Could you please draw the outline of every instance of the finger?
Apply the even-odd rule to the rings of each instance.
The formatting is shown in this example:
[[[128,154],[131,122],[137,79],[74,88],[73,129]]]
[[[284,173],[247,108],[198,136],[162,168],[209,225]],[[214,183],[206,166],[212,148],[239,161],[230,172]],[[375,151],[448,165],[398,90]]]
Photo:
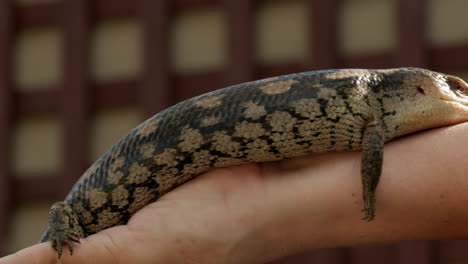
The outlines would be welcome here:
[[[26,248],[6,257],[0,258],[0,264],[14,264],[29,263],[33,264],[48,263],[55,263],[57,257],[57,253],[52,247],[50,243],[42,243]]]
[[[121,261],[126,259],[125,250],[122,250],[126,240],[128,241],[127,236],[128,232],[126,226],[121,226],[117,227],[114,227],[99,233],[80,240],[80,243],[74,243],[73,256],[68,251],[62,255],[61,260],[65,263],[69,264],[90,263],[100,263],[105,264],[118,263]]]
[[[81,244],[75,243],[73,255],[70,255],[69,249],[64,250],[60,260],[58,258],[57,251],[53,249],[50,242],[43,243],[29,247],[11,255],[0,259],[0,264],[13,264],[28,263],[37,264],[64,263],[71,264],[94,263],[100,263],[104,264],[117,263],[122,260],[122,263],[126,263],[127,256],[125,254],[125,250],[122,250],[125,245],[129,241],[127,228],[123,226],[118,226],[80,240]]]

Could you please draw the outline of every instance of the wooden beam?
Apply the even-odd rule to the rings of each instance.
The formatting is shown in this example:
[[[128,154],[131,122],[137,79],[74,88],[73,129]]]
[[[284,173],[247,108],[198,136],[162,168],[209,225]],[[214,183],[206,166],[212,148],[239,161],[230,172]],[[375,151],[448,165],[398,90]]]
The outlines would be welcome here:
[[[55,113],[60,110],[63,89],[56,87],[50,87],[46,89],[38,91],[16,92],[13,95],[14,105],[14,112],[19,116]],[[142,85],[139,80],[127,80],[92,84],[93,99],[92,104],[94,108],[118,106],[122,104],[127,105],[134,105],[138,104],[138,94],[133,90]],[[428,67],[434,70],[445,72],[464,72],[468,67],[468,44],[462,44],[431,48],[427,54]],[[392,53],[374,55],[338,57],[336,67],[354,67],[371,68],[394,67],[398,66]],[[185,87],[190,87],[190,81],[194,79],[197,83],[201,83],[210,87],[224,87],[223,83],[219,81],[219,72],[207,72],[205,73],[174,75],[172,79],[178,83],[177,87],[181,89]],[[262,78],[310,70],[312,69],[299,62],[286,64],[256,66],[257,72],[256,78]],[[184,92],[182,91],[170,96],[172,98],[184,98],[189,94],[195,94],[196,92]],[[202,87],[198,91],[208,91],[210,90]],[[209,83],[209,79],[214,80],[214,84]]]
[[[13,65],[11,53],[13,55],[13,18],[13,0],[2,0],[0,3],[0,255],[4,255],[6,247],[6,243],[8,236],[8,230],[9,220],[12,198],[12,192],[11,185],[12,181],[10,156],[11,150],[12,107],[12,91],[13,87],[12,80],[12,71]]]
[[[188,74],[176,76],[172,78],[174,83],[175,91],[174,98],[174,102],[178,102],[195,96],[201,94],[221,88],[225,86],[224,76],[224,72],[202,72],[204,73]]]
[[[213,6],[221,3],[224,0],[173,0],[175,9],[195,8],[199,7],[208,6]]]
[[[438,254],[438,250],[437,243],[433,241],[416,241],[414,242],[402,242],[398,244],[397,260],[396,263],[405,264],[421,263],[422,264],[435,264],[440,262],[437,260]],[[466,251],[466,248],[463,249]]]
[[[62,90],[54,87],[50,87],[52,88],[37,91],[17,92],[14,93],[14,110],[18,118],[25,116],[29,116],[49,114],[53,114],[61,111]]]
[[[338,264],[347,263],[351,263],[347,261],[348,257],[347,253],[349,249],[343,248],[331,248],[329,249],[321,249],[303,253],[298,254],[291,256],[269,263],[270,264],[293,264],[314,263]]]
[[[57,191],[57,179],[61,176],[56,174],[48,174],[46,175],[29,175],[32,177],[24,177],[24,174],[21,178],[18,174],[15,178],[12,185],[15,191],[13,197],[14,202],[13,206],[18,206],[23,203],[34,201],[54,201],[63,200],[63,194]]]
[[[460,45],[452,45],[444,47],[438,47],[431,49],[428,56],[429,60],[429,67],[432,69],[443,72],[456,72],[460,71],[462,72],[468,70],[468,44],[462,44]]]
[[[227,65],[225,75],[226,85],[241,83],[255,79],[254,44],[254,15],[253,4],[251,0],[235,0],[237,1],[224,0],[224,9],[226,13],[227,35],[227,55],[228,53]]]
[[[338,4],[338,0],[329,0],[325,1],[321,0],[309,0],[308,3],[310,27],[309,37],[310,47],[310,53],[305,64],[310,70],[319,69],[328,69],[337,67],[337,61],[338,53],[337,40]]]
[[[398,263],[397,260],[398,258],[396,250],[397,246],[393,244],[386,244],[382,245],[374,245],[353,247],[349,249],[349,258],[347,263],[373,264],[377,263],[382,264],[389,264]]]
[[[117,107],[131,106],[135,106],[140,104],[140,97],[138,93],[138,89],[141,85],[141,82],[136,80],[126,80],[128,81],[123,81],[100,83],[94,83],[92,86],[92,109],[97,109]]]
[[[447,240],[443,241],[437,241],[433,242],[438,246],[437,250],[433,251],[432,257],[434,261],[429,264],[450,263],[465,263],[468,258],[468,253],[466,249],[468,245],[468,241],[464,240]]]
[[[60,189],[64,196],[87,167],[88,163],[89,146],[88,125],[88,117],[90,109],[88,77],[89,79],[89,53],[88,49],[89,43],[89,26],[90,14],[87,0],[75,0],[73,1],[65,1],[63,12],[65,41],[65,68],[64,81],[62,87],[63,117],[64,127],[64,170],[63,185]]]
[[[373,69],[394,67],[393,54],[387,53],[381,53],[383,54],[369,55],[347,56],[338,58],[338,62],[339,68],[350,68],[348,67],[357,68],[375,68]]]
[[[63,2],[61,1],[52,2],[37,4],[25,6],[19,6],[16,8],[17,18],[17,24],[18,28],[32,27],[55,26],[60,25],[61,21],[61,15],[60,17]]]
[[[400,66],[427,67],[426,27],[427,22],[426,17],[427,10],[426,9],[427,0],[398,0],[396,2],[397,8],[397,17],[395,18],[398,22],[398,46],[394,56],[395,66],[402,67]]]
[[[29,27],[58,26],[63,22],[61,9],[63,10],[64,1],[55,1],[53,2],[49,2],[25,6],[17,6],[15,11],[18,15],[17,19],[17,23],[20,28]],[[139,15],[139,8],[136,1],[122,0],[97,0],[93,1],[89,1],[90,15],[93,21],[99,20],[114,19],[130,17],[135,17]],[[168,1],[173,5],[174,9],[179,9],[194,8],[206,6],[211,6],[219,4],[221,0],[177,0],[173,1]],[[160,1],[152,1],[156,3]]]
[[[123,105],[138,105],[140,96],[135,90],[139,87],[144,85],[138,80],[127,80],[120,81],[91,84],[92,99],[91,103],[93,108],[112,107]],[[63,90],[56,87],[52,87],[39,91],[16,92],[13,97],[14,103],[14,111],[19,116],[37,115],[55,113],[60,111]],[[173,75],[171,79],[176,90],[173,95],[167,95],[174,100],[178,100],[217,88],[221,88],[225,86],[221,72],[204,72],[204,73]],[[443,72],[464,72],[468,67],[468,44],[462,45],[433,48],[429,50],[428,54],[429,68]],[[336,67],[353,67],[372,68],[393,67],[397,66],[391,53],[366,56],[358,56],[338,57]],[[259,65],[255,66],[257,74],[255,78],[263,78],[280,75],[311,70],[311,68],[299,62],[294,63],[271,65]],[[178,89],[187,89],[183,87],[192,87],[199,84],[201,86],[191,91],[181,91]]]
[[[138,11],[137,6],[138,1],[120,0],[92,0],[94,1],[89,1],[91,13],[93,20],[104,20],[108,19],[119,18],[134,17],[138,15]]]
[[[23,116],[28,116],[54,114],[62,110],[64,90],[66,88],[50,87],[46,89],[38,91],[16,92],[13,96],[13,100],[14,111],[18,117]],[[135,80],[120,80],[115,82],[95,83],[91,84],[91,88],[88,92],[92,93],[89,99],[92,109],[111,107],[135,105],[139,104],[137,90],[140,85],[140,82]]]
[[[271,77],[288,74],[306,71],[308,70],[308,68],[305,64],[301,62],[300,62],[295,63],[280,64],[272,65],[266,65],[258,66],[258,78],[266,78]]]
[[[171,105],[172,93],[171,85],[169,76],[170,72],[169,65],[169,41],[170,15],[171,1],[167,0],[139,0],[140,12],[143,25],[143,29],[144,47],[143,51],[144,65],[139,96],[144,114],[146,118],[150,117]]]

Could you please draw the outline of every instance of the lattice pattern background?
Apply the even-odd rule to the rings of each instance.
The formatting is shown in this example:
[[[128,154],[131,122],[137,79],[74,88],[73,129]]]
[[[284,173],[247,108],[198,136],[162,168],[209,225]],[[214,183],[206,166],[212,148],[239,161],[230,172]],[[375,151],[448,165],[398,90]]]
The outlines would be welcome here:
[[[204,0],[75,0],[71,1],[35,0],[0,0],[0,247],[4,254],[33,242],[46,222],[47,208],[38,207],[30,202],[60,200],[88,165],[116,139],[143,119],[180,100],[232,84],[270,76],[324,68],[359,67],[371,68],[413,66],[459,74],[468,73],[468,33],[464,9],[468,11],[468,2],[461,0]],[[397,244],[340,249],[320,250],[288,258],[277,263],[448,263],[468,259],[467,242],[413,242]],[[44,219],[27,221],[36,210]],[[56,52],[41,52],[42,47]]]

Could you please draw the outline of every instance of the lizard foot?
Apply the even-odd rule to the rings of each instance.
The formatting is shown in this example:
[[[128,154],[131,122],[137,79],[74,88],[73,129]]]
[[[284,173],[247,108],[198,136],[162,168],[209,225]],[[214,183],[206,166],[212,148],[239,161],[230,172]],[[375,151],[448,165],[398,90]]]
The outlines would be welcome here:
[[[362,210],[365,214],[365,216],[361,219],[367,221],[372,221],[374,219],[375,215],[375,209],[373,208],[365,208]]]
[[[84,232],[79,224],[78,219],[76,215],[73,211],[70,205],[64,202],[56,202],[51,208],[49,214],[49,226],[47,240],[52,242],[52,246],[57,252],[59,258],[61,257],[63,250],[63,246],[65,243],[68,247],[71,255],[73,254],[74,247],[72,242],[80,243],[79,239],[84,236]]]
[[[362,210],[365,214],[363,218],[362,219],[366,221],[371,221],[374,219],[375,215],[375,198],[373,194],[368,194],[364,199],[364,207]]]

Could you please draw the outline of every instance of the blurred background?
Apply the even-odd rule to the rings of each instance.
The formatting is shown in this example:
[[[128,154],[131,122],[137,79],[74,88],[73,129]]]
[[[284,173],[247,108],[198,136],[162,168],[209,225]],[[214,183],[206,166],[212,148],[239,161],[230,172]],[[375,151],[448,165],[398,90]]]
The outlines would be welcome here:
[[[468,30],[466,14],[468,1],[464,0],[130,0],[61,1],[57,0],[0,0],[0,248],[3,255],[35,243],[46,225],[49,206],[53,201],[62,200],[74,182],[88,166],[119,138],[146,118],[183,99],[232,84],[282,74],[326,68],[358,67],[373,68],[407,66],[417,66],[468,77]],[[320,250],[293,256],[276,263],[468,263],[468,243],[463,241],[420,241],[396,244]]]

